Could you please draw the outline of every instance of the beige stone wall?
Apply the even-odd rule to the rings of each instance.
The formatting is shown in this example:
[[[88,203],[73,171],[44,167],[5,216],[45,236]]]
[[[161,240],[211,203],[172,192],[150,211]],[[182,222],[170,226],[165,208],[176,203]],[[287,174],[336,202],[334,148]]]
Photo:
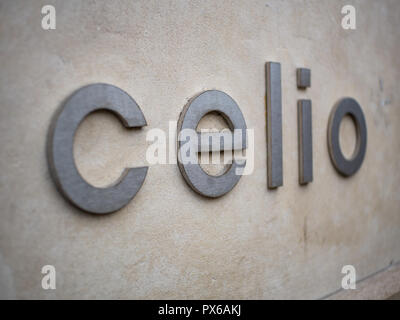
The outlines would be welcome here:
[[[400,260],[400,84],[400,4],[398,0],[250,1],[53,1],[3,1],[0,6],[0,298],[320,298],[340,288],[343,264],[354,264],[359,280]],[[51,117],[64,99],[81,86],[97,82],[111,83],[128,92],[139,104],[149,125],[138,131],[125,130],[113,115],[99,112],[87,118],[78,130],[74,148],[78,169],[87,180],[97,186],[104,186],[118,178],[124,167],[146,165],[146,133],[153,128],[168,130],[168,121],[176,121],[188,98],[206,89],[219,89],[231,95],[241,108],[249,128],[255,129],[255,169],[252,175],[244,176],[233,190],[222,198],[212,200],[196,195],[184,181],[176,165],[155,165],[150,167],[145,183],[133,201],[117,213],[100,217],[81,212],[65,201],[52,183],[46,160],[46,137]],[[368,126],[368,147],[363,166],[355,176],[345,179],[337,174],[330,161],[326,139],[329,114],[335,102],[345,96],[354,97],[362,106]],[[282,63],[284,186],[275,191],[267,190],[266,182],[265,64],[268,60]],[[313,103],[314,182],[304,188],[298,184],[297,103],[298,98],[311,98]],[[41,30],[41,6],[52,3],[57,9],[57,30]],[[342,30],[340,9],[346,4],[353,4],[357,11],[357,30]],[[47,264],[55,265],[57,272],[57,290],[41,289],[41,267]],[[312,68],[312,87],[304,92],[296,89],[295,67]],[[346,149],[354,142],[351,125],[346,124]]]
[[[357,283],[356,290],[341,290],[327,296],[326,299],[337,300],[381,300],[385,299],[396,300],[400,300],[400,264],[397,263],[385,268],[385,269],[366,277]]]

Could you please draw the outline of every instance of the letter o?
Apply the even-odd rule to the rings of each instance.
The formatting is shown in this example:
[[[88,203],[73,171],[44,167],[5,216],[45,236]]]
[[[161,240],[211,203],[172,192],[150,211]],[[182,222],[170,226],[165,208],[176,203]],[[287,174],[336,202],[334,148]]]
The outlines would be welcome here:
[[[134,100],[124,91],[114,86],[106,84],[93,84],[84,87],[73,93],[55,116],[50,128],[47,149],[49,166],[52,177],[63,196],[77,207],[88,212],[99,214],[109,213],[121,209],[134,197],[141,187],[147,174],[148,167],[126,168],[119,179],[112,186],[105,188],[97,188],[87,183],[81,176],[76,167],[73,155],[73,145],[75,133],[79,125],[87,115],[98,110],[107,110],[112,112],[120,119],[124,126],[129,128],[146,126],[146,121],[142,112]]]
[[[357,101],[352,98],[344,98],[337,102],[331,112],[328,127],[328,147],[332,163],[338,172],[344,176],[350,176],[356,173],[362,164],[365,156],[367,144],[367,130],[365,118],[361,108]],[[357,136],[356,148],[351,159],[346,159],[341,151],[339,139],[340,124],[344,116],[349,115],[353,118],[356,126]]]

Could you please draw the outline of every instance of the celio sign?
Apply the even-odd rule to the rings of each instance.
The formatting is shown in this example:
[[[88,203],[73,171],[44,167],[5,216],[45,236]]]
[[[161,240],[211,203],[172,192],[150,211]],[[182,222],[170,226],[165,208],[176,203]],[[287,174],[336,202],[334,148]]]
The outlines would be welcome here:
[[[108,110],[117,115],[126,128],[142,127],[147,124],[144,116],[134,99],[121,89],[107,84],[93,84],[80,89],[71,95],[55,116],[50,128],[48,143],[48,161],[51,174],[58,188],[65,198],[82,210],[98,214],[104,214],[118,210],[132,200],[141,187],[148,171],[148,167],[127,168],[116,183],[106,188],[98,188],[91,185],[84,180],[77,170],[73,155],[73,142],[75,133],[79,125],[86,116],[97,110]],[[203,150],[203,146],[193,142],[200,134],[195,131],[200,120],[209,112],[217,112],[225,118],[235,133],[230,140],[225,136],[216,134],[217,142],[209,142],[215,152],[215,145],[222,150],[247,149],[246,122],[238,105],[229,95],[217,90],[204,91],[191,99],[180,114],[177,131],[177,155],[179,168],[185,180],[192,189],[201,195],[212,198],[223,196],[235,186],[241,177],[241,170],[246,163],[233,160],[229,169],[223,175],[211,176],[201,169],[196,153]],[[339,173],[345,176],[352,176],[361,166],[365,155],[367,143],[367,129],[363,112],[359,104],[353,98],[342,98],[334,105],[329,119],[327,136],[330,156],[334,166]],[[282,154],[282,109],[281,86],[281,68],[279,63],[267,62],[266,67],[267,142],[267,158],[268,188],[276,188],[283,185]],[[310,100],[298,100],[299,171],[299,184],[307,184],[313,181],[312,140],[312,109]],[[346,114],[353,118],[357,131],[357,142],[353,156],[349,159],[345,158],[340,148],[339,137],[340,122]],[[311,70],[300,67],[297,71],[297,87],[304,89],[311,86]]]

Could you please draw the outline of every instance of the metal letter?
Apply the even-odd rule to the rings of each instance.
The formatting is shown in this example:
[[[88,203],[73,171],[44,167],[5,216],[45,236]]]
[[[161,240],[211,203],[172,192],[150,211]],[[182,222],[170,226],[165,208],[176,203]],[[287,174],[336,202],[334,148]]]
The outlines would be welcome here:
[[[339,173],[345,176],[350,176],[357,172],[357,171],[361,166],[365,157],[367,142],[367,129],[363,111],[357,101],[352,98],[343,98],[335,105],[331,112],[328,127],[328,146],[331,159],[334,166]],[[355,151],[351,159],[349,160],[345,158],[340,148],[339,135],[340,125],[341,121],[345,115],[350,115],[355,122],[357,134],[357,141]]]
[[[119,179],[112,186],[105,188],[96,188],[86,182],[79,173],[76,167],[73,154],[73,145],[75,132],[82,121],[87,115],[97,110],[109,110],[118,116],[124,126],[129,128],[146,126],[146,121],[142,112],[134,100],[125,92],[114,86],[106,84],[92,84],[78,90],[68,99],[54,119],[49,132],[48,149],[49,168],[53,178],[60,191],[68,200],[81,209],[92,213],[103,214],[118,210],[125,206],[136,194],[141,187],[147,174],[148,167],[126,168]]]
[[[307,87],[311,87],[311,70],[306,68],[298,68],[297,71],[297,87],[301,89],[306,89]]]
[[[281,70],[280,63],[270,62],[266,63],[266,68],[267,80],[266,78],[267,90],[266,98],[267,104],[267,149],[268,147],[267,158],[268,184],[268,188],[275,188],[283,185],[283,175],[282,152],[282,112],[281,89]]]
[[[183,143],[179,138],[181,131],[187,129],[196,130],[198,123],[204,115],[214,111],[220,113],[231,126],[231,129],[241,129],[242,149],[246,148],[246,124],[243,116],[237,104],[230,96],[223,92],[215,90],[210,90],[202,93],[192,99],[184,108],[180,116],[178,123],[178,165],[181,172],[186,181],[191,188],[198,193],[204,196],[214,198],[222,196],[234,188],[241,176],[236,172],[239,168],[245,166],[245,163],[239,164],[234,160],[228,171],[222,175],[218,176],[212,176],[205,173],[199,165],[197,151],[195,154],[195,163],[183,163],[179,160],[183,157],[181,154],[186,149],[182,147]],[[195,151],[200,150],[197,144]],[[237,145],[234,141],[232,145]],[[213,146],[214,152],[216,146]]]
[[[299,184],[306,184],[313,181],[313,167],[312,144],[312,107],[311,100],[298,100],[298,122],[299,164]]]

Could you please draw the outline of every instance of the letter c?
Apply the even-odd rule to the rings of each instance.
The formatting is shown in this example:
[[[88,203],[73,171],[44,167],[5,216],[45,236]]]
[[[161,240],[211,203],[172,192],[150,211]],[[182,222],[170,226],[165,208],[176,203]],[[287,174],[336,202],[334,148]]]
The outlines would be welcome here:
[[[124,91],[114,86],[107,84],[93,84],[83,87],[72,94],[55,117],[50,128],[47,149],[50,172],[56,184],[63,196],[80,209],[97,214],[105,214],[121,209],[134,197],[141,187],[147,174],[148,167],[125,168],[119,179],[111,186],[104,188],[97,188],[87,183],[78,172],[73,155],[73,144],[75,132],[84,118],[91,113],[98,110],[107,110],[112,112],[120,119],[124,126],[129,128],[140,127],[147,125],[144,115],[134,100]]]

